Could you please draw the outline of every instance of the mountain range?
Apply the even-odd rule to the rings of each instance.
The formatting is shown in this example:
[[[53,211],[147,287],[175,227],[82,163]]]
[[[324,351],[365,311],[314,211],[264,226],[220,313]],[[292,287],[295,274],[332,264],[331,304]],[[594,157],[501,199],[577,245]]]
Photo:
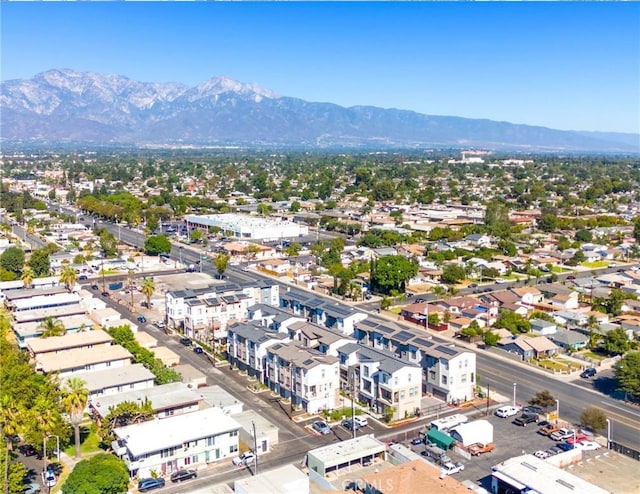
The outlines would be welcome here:
[[[152,145],[235,146],[290,146],[314,148],[346,147],[365,148],[473,147],[499,150],[630,153],[640,153],[640,136],[633,134],[568,131],[480,119],[427,115],[411,111],[364,106],[344,107],[329,103],[310,102],[296,98],[280,96],[255,84],[245,84],[226,77],[216,77],[194,87],[178,83],[144,83],[119,75],[109,75],[55,68],[30,78],[2,82],[0,98],[2,140],[12,142],[19,141],[32,143],[75,142],[144,146]]]

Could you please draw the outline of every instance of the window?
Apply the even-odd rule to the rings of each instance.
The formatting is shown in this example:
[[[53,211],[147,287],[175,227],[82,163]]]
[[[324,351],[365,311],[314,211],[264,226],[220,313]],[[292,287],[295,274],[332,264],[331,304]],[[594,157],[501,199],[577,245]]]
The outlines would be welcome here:
[[[429,373],[429,379],[434,380],[436,379],[436,374],[435,370],[430,370]]]
[[[445,377],[443,374],[442,379],[442,383],[443,385],[447,385],[448,380],[446,375]]]
[[[467,380],[467,374],[462,374],[461,377],[461,383],[465,383]]]
[[[234,453],[238,451],[238,445],[236,444],[234,444],[230,446],[230,453]]]
[[[408,382],[410,383],[412,379],[412,376],[410,372],[408,375]]]
[[[211,436],[206,438],[206,446],[214,446],[215,444],[215,436]]]
[[[230,432],[229,436],[232,437],[236,437],[238,436],[238,432],[237,430],[235,431]]]
[[[405,397],[405,392],[406,391],[402,390],[400,392],[400,399],[404,399]]]
[[[191,463],[191,458],[188,456],[184,458],[184,463],[185,467],[186,465],[190,465]]]
[[[366,366],[363,367],[364,377],[369,377],[369,368]]]

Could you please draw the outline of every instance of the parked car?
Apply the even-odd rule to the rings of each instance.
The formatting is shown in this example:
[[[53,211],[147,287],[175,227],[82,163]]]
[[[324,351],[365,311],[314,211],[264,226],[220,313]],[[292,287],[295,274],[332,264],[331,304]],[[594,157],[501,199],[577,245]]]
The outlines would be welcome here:
[[[517,407],[513,406],[504,406],[499,408],[495,411],[495,415],[502,418],[507,418],[515,415],[521,410]]]
[[[544,451],[550,455],[548,456],[554,456],[564,451],[560,448],[556,446],[554,446]]]
[[[575,443],[583,443],[581,442],[587,441],[591,439],[591,436],[589,436],[583,433],[576,433],[575,436],[572,436],[566,439],[566,442],[573,445],[575,441]]]
[[[83,281],[88,280],[88,276],[83,274],[84,275],[79,275],[78,278],[79,281]]]
[[[365,427],[368,426],[368,418],[361,415],[356,415],[353,420],[361,427]]]
[[[583,371],[580,375],[581,378],[590,378],[595,376],[597,372],[597,370],[596,369],[592,367],[593,368],[588,368]]]
[[[514,422],[516,425],[525,426],[528,424],[532,423],[536,423],[538,419],[538,415],[529,413],[525,413],[515,419]]]
[[[29,483],[25,485],[24,489],[23,494],[36,494],[40,492],[42,488],[39,484],[35,483]]]
[[[255,461],[255,455],[252,451],[248,451],[237,457],[235,457],[232,461],[234,465],[239,466],[245,466]]]
[[[30,456],[34,456],[38,453],[37,452],[33,446],[29,444],[24,444],[26,445],[21,445],[18,447],[18,451],[25,456],[29,457]]]
[[[578,448],[582,450],[589,451],[600,449],[602,446],[598,443],[594,441],[583,441],[577,445]]]
[[[160,329],[164,329],[165,328],[165,324],[164,322],[159,320],[159,321],[154,322],[154,325],[158,328]]]
[[[197,477],[197,473],[195,470],[181,469],[171,474],[170,478],[172,482],[180,482],[186,480],[192,479]]]
[[[452,462],[448,462],[441,466],[441,474],[448,475],[452,475],[456,473],[460,472],[464,470],[464,465],[458,462],[454,463]]]
[[[563,451],[568,451],[574,449],[574,445],[570,444],[566,442],[560,442],[555,445]]]
[[[199,354],[203,354],[204,352],[203,348],[199,346],[195,346],[193,349],[194,353]]]
[[[548,423],[548,424],[541,426],[538,432],[543,435],[548,436],[556,432],[561,428],[555,424]]]
[[[99,288],[97,284],[92,284],[91,287],[91,289],[96,290],[100,289]]]
[[[146,323],[147,321],[145,316],[141,315],[137,317],[138,322],[142,323]]]
[[[108,297],[106,298],[110,297],[110,293],[106,291],[105,291],[100,294],[104,297]]]
[[[325,423],[327,422],[319,421],[314,421],[312,424],[312,428],[318,432],[324,435],[327,435],[331,433],[331,428]]]
[[[534,453],[534,456],[540,459],[545,459],[551,456],[549,452],[541,450],[539,450]]]
[[[57,462],[53,462],[55,463],[49,463],[47,466],[47,470],[53,472],[53,474],[57,476],[61,475],[63,468],[61,464]]]
[[[54,472],[50,470],[45,470],[47,471],[42,472],[42,478],[44,486],[49,487],[47,488],[53,487],[57,484],[57,480],[56,476]]]
[[[185,337],[180,339],[180,343],[186,346],[191,346],[192,344],[192,343],[191,339]]]
[[[522,409],[522,413],[527,413],[532,414],[539,415],[543,413],[543,409],[541,407],[537,406],[527,406]]]
[[[420,445],[424,444],[424,441],[422,437],[418,437],[411,439],[410,443],[413,445]]]
[[[360,429],[359,425],[350,419],[346,419],[341,422],[342,426],[351,431],[354,430],[356,431]]]
[[[159,477],[157,478],[147,478],[140,480],[138,484],[138,488],[139,492],[145,492],[156,489],[161,488],[165,486],[165,482],[164,478]]]
[[[484,444],[480,443],[476,443],[469,447],[469,453],[473,456],[477,456],[481,454],[491,452],[495,449],[495,445],[492,443]]]
[[[567,439],[573,435],[575,431],[564,428],[560,428],[560,429],[553,433],[549,436],[552,440],[557,441],[561,441]]]

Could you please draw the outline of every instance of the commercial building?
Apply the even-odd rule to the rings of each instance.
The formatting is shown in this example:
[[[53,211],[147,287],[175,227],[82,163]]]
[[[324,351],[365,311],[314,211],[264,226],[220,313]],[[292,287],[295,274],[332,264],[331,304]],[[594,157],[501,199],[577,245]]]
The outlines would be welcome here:
[[[229,213],[225,214],[213,215],[186,215],[186,221],[188,226],[206,229],[210,227],[219,227],[226,236],[248,240],[265,240],[270,241],[288,238],[295,238],[309,234],[308,226],[281,219],[275,219]]]
[[[309,477],[293,465],[286,465],[254,476],[234,481],[234,490],[235,494],[308,494],[311,493]]]
[[[209,408],[204,410],[178,415],[161,420],[157,419],[114,429],[117,440],[113,442],[112,446],[117,455],[124,460],[132,476],[149,477],[154,472],[161,475],[167,475],[181,468],[198,468],[210,463],[236,456],[239,448],[238,444],[240,424],[217,408]]]
[[[318,474],[325,477],[329,474],[351,466],[360,465],[372,462],[376,459],[384,459],[386,451],[386,445],[370,434],[332,444],[311,450],[307,454],[307,467]]]

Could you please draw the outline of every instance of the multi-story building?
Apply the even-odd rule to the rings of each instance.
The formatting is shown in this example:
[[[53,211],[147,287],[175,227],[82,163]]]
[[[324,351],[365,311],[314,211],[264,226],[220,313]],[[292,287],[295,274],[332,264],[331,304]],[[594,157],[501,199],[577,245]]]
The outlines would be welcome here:
[[[319,298],[311,293],[304,292],[300,290],[286,290],[288,291],[280,294],[280,307],[321,326],[328,328],[332,328],[349,336],[353,334],[355,324],[365,319],[368,315],[358,311],[354,308],[338,303]]]
[[[229,321],[238,320],[246,320],[248,316],[248,307],[257,303],[277,306],[279,302],[279,287],[276,283],[269,280],[261,280],[245,284],[227,283],[215,284],[204,288],[169,291],[165,293],[166,321],[170,327],[186,330],[189,336],[195,337],[195,331],[204,331],[216,326],[224,330]]]
[[[182,468],[196,469],[210,463],[238,455],[240,424],[232,418],[226,415],[218,407],[201,410],[165,418],[161,420],[157,419],[114,429],[117,440],[113,442],[112,446],[117,455],[124,460],[132,476],[137,475],[141,478],[156,475],[166,475]]]
[[[419,330],[407,329],[386,323],[382,324],[369,321],[362,321],[356,325],[354,337],[359,343],[376,349],[390,351],[394,355],[404,361],[417,364],[422,367],[423,372],[422,385],[422,393],[433,395],[448,402],[454,402],[465,401],[474,397],[476,382],[476,357],[475,353],[451,344],[436,343],[430,336]]]
[[[339,402],[340,380],[338,358],[302,347],[294,343],[289,344],[278,343],[268,348],[266,359],[266,384],[274,391],[286,398],[290,398],[293,405],[301,408],[310,413],[337,408]]]
[[[267,351],[269,347],[278,343],[289,342],[288,334],[267,329],[257,321],[250,321],[246,323],[237,323],[232,325],[227,328],[228,357],[231,364],[237,366],[239,369],[247,371],[248,374],[259,378],[262,383],[266,382],[266,361]]]
[[[346,392],[351,392],[355,384],[358,400],[365,402],[378,413],[386,415],[392,420],[396,420],[416,414],[421,408],[422,371],[419,365],[402,360],[386,350],[380,350],[354,343],[350,343],[338,348],[338,357],[340,361],[340,368],[341,386]]]

